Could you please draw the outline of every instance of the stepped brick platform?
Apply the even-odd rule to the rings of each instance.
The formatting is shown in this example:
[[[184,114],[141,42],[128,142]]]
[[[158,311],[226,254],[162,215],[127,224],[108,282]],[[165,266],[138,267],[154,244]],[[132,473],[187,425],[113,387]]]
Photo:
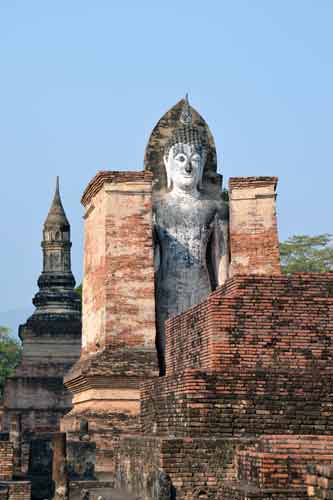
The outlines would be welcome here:
[[[333,461],[333,346],[333,273],[322,274],[283,276],[236,276],[210,295],[204,302],[167,322],[166,376],[144,382],[141,389],[141,436],[120,438],[117,454],[117,467],[120,484],[135,492],[145,492],[142,496],[145,500],[157,498],[150,484],[160,484],[164,474],[168,476],[177,499],[201,498],[240,499],[307,499],[305,480],[307,466],[311,463],[325,464]]]
[[[328,369],[333,368],[333,352],[331,344],[333,321],[332,317],[333,289],[333,273],[321,274],[297,274],[290,277],[282,276],[236,276],[208,297],[206,301],[171,319],[166,324],[167,350],[166,354],[167,368],[167,375],[189,368],[220,372],[229,367],[237,367],[242,370],[273,369],[286,369],[295,370],[313,368]]]
[[[294,498],[298,499],[308,498],[306,486],[308,465],[312,463],[321,464],[333,463],[333,436],[317,436],[282,435],[278,436],[262,436],[251,446],[236,453],[236,481],[223,483],[221,499],[241,499],[250,498],[261,499],[272,498],[287,499]]]

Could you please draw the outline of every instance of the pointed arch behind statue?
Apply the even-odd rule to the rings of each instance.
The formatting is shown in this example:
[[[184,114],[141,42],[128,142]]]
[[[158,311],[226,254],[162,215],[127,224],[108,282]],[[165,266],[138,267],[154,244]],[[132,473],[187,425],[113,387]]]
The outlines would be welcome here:
[[[174,130],[179,124],[179,120],[181,112],[185,103],[185,99],[182,99],[177,103],[164,114],[157,123],[152,132],[145,150],[144,165],[144,169],[153,173],[154,179],[153,183],[154,189],[158,191],[165,190],[167,185],[166,176],[163,160],[164,147],[170,138]],[[206,122],[200,114],[191,106],[193,124],[199,128],[207,135],[209,148],[204,172],[203,185],[204,189],[211,192],[219,193],[221,188],[222,180],[222,176],[217,173],[217,160],[215,143],[211,132]]]

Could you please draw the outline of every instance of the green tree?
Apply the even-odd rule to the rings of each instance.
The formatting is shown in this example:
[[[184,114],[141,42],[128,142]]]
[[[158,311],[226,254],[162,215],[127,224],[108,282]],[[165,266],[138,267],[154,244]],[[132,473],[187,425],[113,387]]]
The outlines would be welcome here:
[[[10,331],[7,327],[0,326],[0,397],[2,396],[5,380],[8,376],[12,374],[20,359],[21,353],[21,346],[19,342],[11,337],[10,336]]]
[[[82,283],[75,288],[75,292],[82,298]]]
[[[333,239],[333,235],[326,233],[315,236],[301,235],[295,235],[289,238],[284,242],[280,243],[281,266],[284,273],[288,274],[298,272],[324,272],[333,271],[333,249],[332,245]]]

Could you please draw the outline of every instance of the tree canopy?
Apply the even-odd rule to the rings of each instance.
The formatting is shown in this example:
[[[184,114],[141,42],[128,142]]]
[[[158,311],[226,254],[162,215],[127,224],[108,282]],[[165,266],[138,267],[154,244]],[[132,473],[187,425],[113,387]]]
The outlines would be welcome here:
[[[7,327],[0,326],[0,398],[1,398],[3,391],[5,380],[8,376],[12,374],[20,359],[21,353],[21,346],[19,342],[10,336],[10,331]]]
[[[332,245],[333,239],[333,235],[326,233],[315,236],[301,235],[295,235],[289,238],[284,242],[280,243],[281,266],[284,273],[288,274],[298,272],[326,272],[333,271],[333,249]]]

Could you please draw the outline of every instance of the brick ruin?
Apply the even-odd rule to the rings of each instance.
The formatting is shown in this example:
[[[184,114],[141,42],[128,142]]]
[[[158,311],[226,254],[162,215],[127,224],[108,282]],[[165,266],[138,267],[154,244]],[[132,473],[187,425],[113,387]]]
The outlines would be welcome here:
[[[72,405],[72,396],[63,383],[63,376],[80,356],[81,338],[81,299],[74,290],[75,282],[71,269],[70,251],[71,247],[70,228],[60,197],[58,178],[54,197],[47,217],[44,224],[42,245],[43,255],[43,270],[38,280],[39,290],[33,300],[35,311],[25,324],[20,326],[19,335],[22,342],[22,358],[13,375],[8,378],[5,385],[2,404],[3,412],[0,439],[0,450],[7,447],[10,441],[13,451],[12,474],[7,476],[8,486],[8,499],[13,500],[31,498],[18,496],[12,491],[11,480],[27,480],[31,482],[33,499],[51,498],[52,492],[52,433],[60,430],[60,418],[69,411]],[[2,463],[0,459],[0,478],[2,475]]]
[[[65,386],[72,395],[71,407],[49,434],[53,456],[52,468],[54,499],[122,498],[148,500],[189,499],[246,500],[291,500],[333,498],[333,384],[331,376],[333,369],[333,273],[281,275],[275,202],[277,181],[275,177],[232,177],[229,182],[229,279],[198,304],[167,320],[165,326],[165,375],[159,377],[155,344],[154,246],[152,209],[155,190],[166,184],[162,166],[163,147],[171,133],[183,105],[181,101],[162,117],[153,131],[147,147],[144,172],[99,172],[89,184],[83,195],[85,235],[81,354],[64,377]],[[15,459],[20,423],[12,419],[12,439],[0,442],[0,499],[17,500],[7,491],[17,463]],[[216,171],[216,153],[213,138],[203,118],[192,108],[194,123],[207,133],[209,144],[205,181],[210,193],[220,193],[222,179]]]
[[[83,324],[81,357],[65,377],[65,384],[73,394],[73,409],[62,419],[61,430],[68,434],[67,458],[71,477],[95,478],[97,474],[108,477],[114,473],[114,449],[121,433],[139,433],[140,384],[144,380],[157,376],[157,365],[155,345],[155,310],[151,207],[152,175],[145,172],[101,172],[90,183],[82,199],[85,210],[85,245],[83,296]]]
[[[79,362],[66,377],[66,384],[74,393],[74,408],[62,421],[62,429],[67,435],[67,462],[70,466],[69,491],[74,492],[81,483],[96,498],[100,487],[126,491],[129,498],[155,499],[170,498],[307,499],[307,472],[310,464],[328,464],[332,459],[332,385],[330,377],[333,353],[331,348],[333,281],[332,274],[282,276],[280,270],[275,202],[277,179],[273,177],[231,178],[229,185],[231,278],[202,302],[166,322],[166,375],[161,377],[154,376],[154,356],[150,357],[152,373],[147,372],[145,336],[138,337],[143,319],[152,321],[144,330],[151,333],[149,345],[152,353],[154,330],[151,313],[154,299],[151,288],[147,290],[148,276],[152,285],[153,267],[151,219],[149,214],[155,185],[148,173],[154,174],[154,161],[158,164],[158,142],[161,136],[165,139],[177,108],[161,119],[161,130],[155,128],[146,153],[146,168],[144,172],[99,172],[89,185],[82,198],[85,209],[85,274],[83,303],[83,351]],[[119,355],[131,361],[131,370],[124,362],[127,382],[117,374]],[[210,182],[215,186],[221,184],[218,175],[210,165]],[[140,407],[138,392],[126,393],[136,374],[136,389],[140,386]],[[111,352],[118,360],[111,362]]]

